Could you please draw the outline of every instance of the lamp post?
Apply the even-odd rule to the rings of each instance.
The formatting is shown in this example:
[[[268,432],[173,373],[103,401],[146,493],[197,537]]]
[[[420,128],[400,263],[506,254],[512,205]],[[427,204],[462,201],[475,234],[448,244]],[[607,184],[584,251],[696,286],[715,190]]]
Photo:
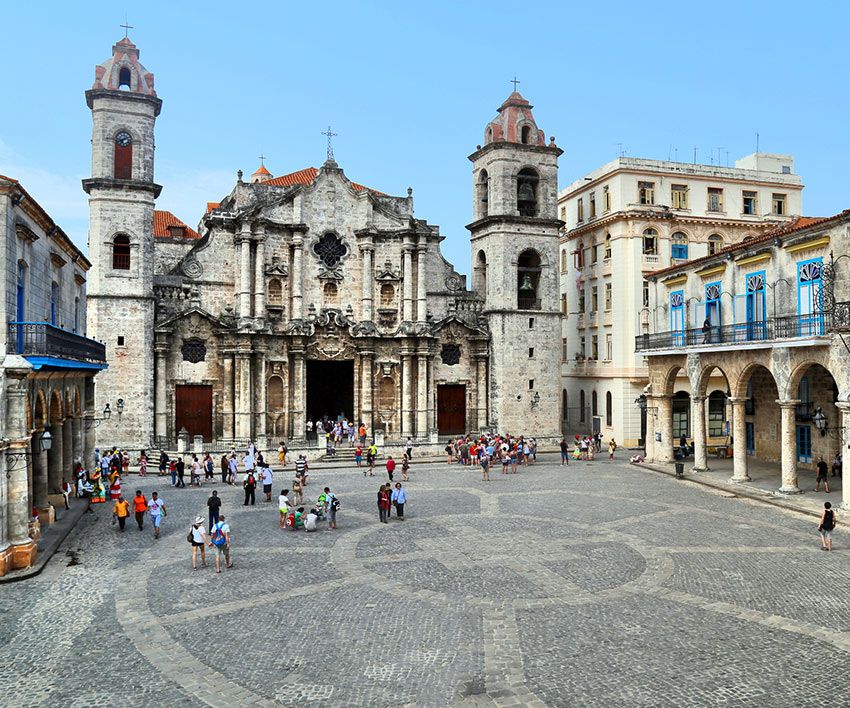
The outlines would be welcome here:
[[[819,405],[815,410],[812,420],[817,430],[820,432],[821,436],[827,436],[828,421],[822,410],[822,409]]]

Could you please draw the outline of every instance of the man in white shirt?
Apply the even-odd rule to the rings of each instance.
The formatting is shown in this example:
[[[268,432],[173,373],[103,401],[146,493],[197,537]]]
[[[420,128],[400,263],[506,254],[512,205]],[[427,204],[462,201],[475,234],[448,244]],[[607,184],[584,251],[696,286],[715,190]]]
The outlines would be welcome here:
[[[162,519],[167,513],[164,501],[158,497],[158,492],[153,492],[151,500],[148,503],[148,509],[151,519],[154,531],[154,535],[157,540],[160,536],[160,527]]]
[[[306,531],[316,531],[317,529],[318,515],[316,514],[316,510],[311,508],[309,512],[306,516],[304,523],[304,527]]]
[[[263,491],[265,495],[265,502],[270,502],[272,498],[272,489],[273,477],[271,468],[268,466],[263,467],[261,472],[263,488]]]

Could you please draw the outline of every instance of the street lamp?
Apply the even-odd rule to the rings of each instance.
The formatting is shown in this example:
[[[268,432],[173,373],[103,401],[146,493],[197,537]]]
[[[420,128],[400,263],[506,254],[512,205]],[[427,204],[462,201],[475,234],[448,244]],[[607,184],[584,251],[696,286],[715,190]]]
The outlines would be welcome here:
[[[32,453],[28,450],[24,449],[14,452],[6,452],[7,474],[7,478],[9,478],[9,473],[18,467],[17,463],[30,457]],[[35,452],[48,451],[52,448],[52,436],[49,431],[45,430],[36,439],[34,447]]]
[[[117,405],[116,405],[119,416],[123,414],[124,408],[124,401],[121,397],[117,401]]]
[[[819,405],[815,411],[812,420],[817,430],[820,432],[821,436],[826,436],[828,425],[827,417],[822,413],[822,409]]]

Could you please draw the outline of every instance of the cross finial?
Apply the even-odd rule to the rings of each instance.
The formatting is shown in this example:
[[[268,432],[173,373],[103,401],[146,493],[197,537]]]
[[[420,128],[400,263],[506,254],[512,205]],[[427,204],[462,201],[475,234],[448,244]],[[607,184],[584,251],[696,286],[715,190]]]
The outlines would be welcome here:
[[[334,161],[334,158],[332,142],[332,138],[338,135],[337,133],[333,132],[329,124],[327,131],[322,131],[321,134],[327,136],[328,145],[327,146],[327,161]]]
[[[265,157],[262,153],[259,157],[259,158],[261,161],[261,166],[264,166],[264,161]]]
[[[520,81],[516,79],[515,75],[514,78],[510,81],[514,86],[514,92],[518,91],[517,90],[517,85],[521,83]]]
[[[125,29],[125,38],[129,37],[128,36],[129,29],[131,29],[135,27],[130,25],[129,26],[126,16],[125,17],[125,23],[119,26]]]

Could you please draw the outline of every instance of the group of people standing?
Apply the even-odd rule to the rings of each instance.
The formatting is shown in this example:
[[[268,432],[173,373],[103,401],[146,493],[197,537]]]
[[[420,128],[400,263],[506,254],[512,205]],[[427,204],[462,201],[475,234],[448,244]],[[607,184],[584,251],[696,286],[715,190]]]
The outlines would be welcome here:
[[[570,448],[570,444],[564,435],[559,444],[561,459],[561,465],[568,465],[571,457],[575,460],[584,460],[588,461],[593,460],[596,455],[602,452],[603,445],[603,441],[601,433],[590,435],[575,435],[572,451]],[[618,446],[613,436],[607,443],[608,459],[613,460]]]

